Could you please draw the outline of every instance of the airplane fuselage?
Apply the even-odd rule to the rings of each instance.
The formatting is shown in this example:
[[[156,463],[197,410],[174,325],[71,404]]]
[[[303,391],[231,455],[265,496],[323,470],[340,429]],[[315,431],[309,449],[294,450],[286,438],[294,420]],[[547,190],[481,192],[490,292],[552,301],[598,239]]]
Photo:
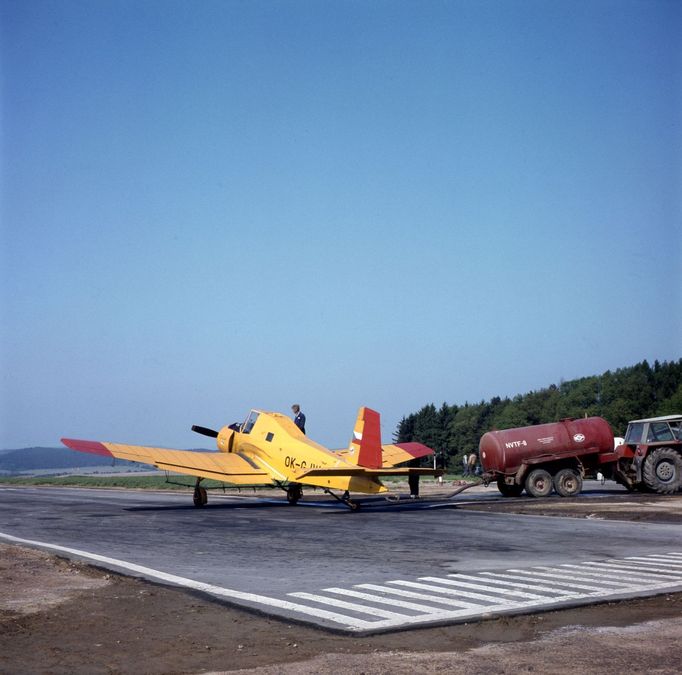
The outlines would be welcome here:
[[[339,469],[356,470],[357,465],[347,461],[337,453],[310,439],[302,433],[289,417],[282,414],[254,410],[238,431],[225,427],[220,431],[217,439],[218,449],[224,452],[234,452],[272,475],[274,483],[293,483],[301,481],[306,484],[327,489],[357,491],[368,493],[386,492],[387,488],[376,478],[357,475],[304,476],[311,469]]]

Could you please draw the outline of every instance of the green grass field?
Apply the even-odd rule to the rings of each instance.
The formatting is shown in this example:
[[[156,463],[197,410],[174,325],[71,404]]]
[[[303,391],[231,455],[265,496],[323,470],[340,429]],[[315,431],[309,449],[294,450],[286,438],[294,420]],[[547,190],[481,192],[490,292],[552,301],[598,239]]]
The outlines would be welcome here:
[[[84,476],[72,475],[74,476],[40,477],[0,477],[0,484],[9,485],[56,486],[125,488],[160,489],[184,489],[193,486],[194,478],[187,476],[175,476],[169,478],[175,483],[169,483],[165,476]],[[204,480],[201,485],[208,488],[223,487],[221,482],[210,480]]]

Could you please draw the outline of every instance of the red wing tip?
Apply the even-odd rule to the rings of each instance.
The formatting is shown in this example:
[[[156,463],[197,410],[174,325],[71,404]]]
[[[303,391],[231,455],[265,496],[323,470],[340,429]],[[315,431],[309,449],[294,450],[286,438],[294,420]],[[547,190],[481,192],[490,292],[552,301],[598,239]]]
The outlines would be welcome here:
[[[423,444],[416,442],[409,442],[405,443],[398,443],[395,445],[411,455],[415,458],[423,457],[425,456],[434,454],[434,450]]]
[[[100,442],[74,439],[62,438],[61,441],[63,444],[71,449],[83,452],[107,456],[113,456],[106,446]]]

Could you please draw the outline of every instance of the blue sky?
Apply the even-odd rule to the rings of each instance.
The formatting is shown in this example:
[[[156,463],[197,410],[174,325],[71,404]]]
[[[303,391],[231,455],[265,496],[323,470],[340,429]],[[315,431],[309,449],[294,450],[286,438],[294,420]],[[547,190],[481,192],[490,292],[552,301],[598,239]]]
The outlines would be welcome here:
[[[200,447],[205,441],[188,430],[193,423],[216,427],[243,418],[250,407],[286,411],[297,401],[308,416],[308,434],[333,448],[346,445],[360,404],[380,410],[384,436],[389,439],[401,417],[430,402],[454,404],[519,393],[649,359],[670,360],[682,356],[682,3],[671,1],[267,1],[229,2],[0,0],[1,143],[0,448],[56,444],[61,436],[183,447]]]

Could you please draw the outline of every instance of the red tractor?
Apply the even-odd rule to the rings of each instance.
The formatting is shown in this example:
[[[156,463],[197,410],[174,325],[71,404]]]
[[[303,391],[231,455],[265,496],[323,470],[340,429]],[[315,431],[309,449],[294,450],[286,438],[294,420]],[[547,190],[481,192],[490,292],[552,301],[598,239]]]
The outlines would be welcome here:
[[[678,491],[682,485],[682,415],[671,415],[631,421],[628,426],[623,445],[616,449],[620,457],[613,472],[615,479],[630,489],[641,489],[663,494],[670,494]]]

